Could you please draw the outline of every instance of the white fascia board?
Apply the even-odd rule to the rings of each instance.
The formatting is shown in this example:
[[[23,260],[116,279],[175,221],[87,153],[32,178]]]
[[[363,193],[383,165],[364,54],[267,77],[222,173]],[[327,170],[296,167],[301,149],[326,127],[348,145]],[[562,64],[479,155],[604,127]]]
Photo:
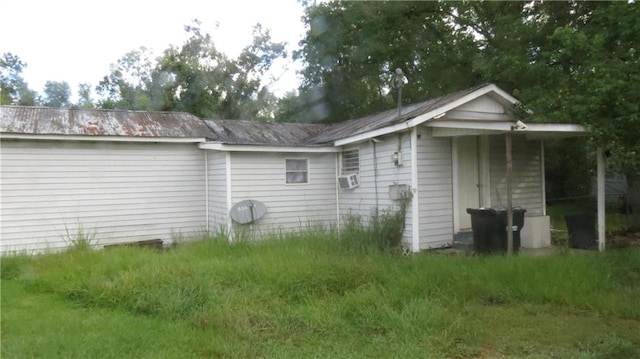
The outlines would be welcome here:
[[[450,128],[438,128],[432,128],[432,137],[449,137],[470,136],[487,135],[504,133],[504,131],[500,131],[479,129],[472,129]]]
[[[531,124],[527,124],[527,129],[521,132],[549,132],[572,133],[581,133],[585,132],[585,128],[579,124],[557,123],[533,123]]]
[[[62,141],[82,141],[105,142],[120,142],[153,143],[202,143],[206,142],[206,138],[183,138],[161,137],[137,137],[115,136],[90,136],[68,135],[47,135],[2,133],[0,135],[0,139],[14,139],[37,140]]]
[[[473,121],[447,120],[438,120],[427,123],[426,126],[436,128],[444,128],[467,129],[485,130],[496,131],[510,131],[513,124],[513,122],[505,122]]]
[[[210,142],[198,144],[200,149],[221,151],[228,152],[268,152],[313,153],[334,153],[340,151],[336,148],[327,146],[325,147],[305,147],[277,146],[240,145],[231,145],[222,143]]]
[[[518,103],[520,103],[520,101],[508,93],[504,91],[495,85],[493,84],[487,87],[491,87],[491,91],[492,91],[499,95],[503,98],[510,103],[514,105]],[[530,114],[534,113],[531,110],[527,109],[525,111]]]
[[[426,126],[436,128],[447,128],[470,129],[497,131],[511,131],[514,124],[513,122],[497,121],[471,121],[449,120],[440,120],[427,123]],[[530,123],[525,130],[514,130],[515,133],[523,133],[528,134],[544,133],[577,134],[586,132],[583,126],[577,124],[555,123]]]

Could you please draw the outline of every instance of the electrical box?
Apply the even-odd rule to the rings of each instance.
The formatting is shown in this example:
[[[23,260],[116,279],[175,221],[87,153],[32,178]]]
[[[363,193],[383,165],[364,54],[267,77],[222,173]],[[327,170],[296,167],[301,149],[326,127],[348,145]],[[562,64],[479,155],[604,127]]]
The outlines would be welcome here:
[[[403,166],[402,152],[400,151],[396,151],[398,152],[393,152],[391,157],[393,162],[396,166]]]
[[[389,198],[392,200],[399,200],[412,198],[412,195],[411,186],[406,184],[394,184],[389,186]]]

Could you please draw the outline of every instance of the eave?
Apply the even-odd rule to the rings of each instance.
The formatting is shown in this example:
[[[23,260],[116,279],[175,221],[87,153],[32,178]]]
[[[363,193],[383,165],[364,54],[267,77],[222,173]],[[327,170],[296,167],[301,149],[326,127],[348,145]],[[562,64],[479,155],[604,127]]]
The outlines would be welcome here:
[[[206,142],[206,138],[185,138],[165,137],[119,136],[91,136],[69,135],[26,134],[5,133],[0,133],[0,139],[13,139],[34,140],[57,141],[75,141],[98,142],[123,142],[146,143],[201,143]]]
[[[339,149],[331,146],[284,146],[252,145],[230,144],[215,142],[206,142],[198,145],[199,149],[220,151],[227,152],[266,152],[271,153],[275,152],[286,153],[298,153],[302,152],[307,153],[334,153],[339,152]]]

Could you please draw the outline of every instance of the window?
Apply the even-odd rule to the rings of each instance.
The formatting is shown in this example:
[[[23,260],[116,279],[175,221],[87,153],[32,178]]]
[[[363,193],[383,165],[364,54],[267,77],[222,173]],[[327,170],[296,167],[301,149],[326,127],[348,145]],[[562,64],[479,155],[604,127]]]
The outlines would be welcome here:
[[[286,184],[309,183],[308,170],[308,159],[286,159]]]
[[[359,151],[358,147],[353,149],[349,149],[342,152],[341,161],[341,174],[344,175],[356,173],[359,173]]]

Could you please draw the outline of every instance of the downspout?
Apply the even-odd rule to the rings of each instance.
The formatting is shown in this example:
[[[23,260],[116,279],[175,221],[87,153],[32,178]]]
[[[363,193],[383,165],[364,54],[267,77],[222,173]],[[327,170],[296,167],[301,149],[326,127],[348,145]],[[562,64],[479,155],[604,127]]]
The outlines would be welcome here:
[[[546,194],[546,186],[545,171],[546,173],[545,164],[545,159],[544,140],[541,140],[540,153],[541,168],[542,190],[542,215],[545,216],[547,215]]]
[[[418,144],[417,127],[413,127],[411,133],[411,177],[413,197],[412,202],[412,252],[420,252],[420,231],[419,208],[418,174],[417,147]]]
[[[336,180],[335,184],[336,200],[336,221],[338,233],[339,235],[341,231],[340,208],[340,191],[339,182]],[[339,163],[340,164],[339,158],[341,155],[340,153],[336,153],[335,160],[335,171],[336,179],[339,177],[340,173]]]
[[[598,240],[598,248],[601,252],[605,250],[605,156],[602,148],[598,146],[597,153],[597,218]]]
[[[372,138],[371,143],[372,141],[373,151],[373,156],[374,164],[373,162],[374,170],[374,178],[375,200],[375,213],[377,217],[379,210],[379,203],[378,184],[377,177],[378,173],[377,164],[377,153],[376,140]]]
[[[209,194],[209,188],[208,165],[208,150],[204,149],[204,160],[205,182],[205,200],[206,230],[208,234],[210,230],[210,224],[209,201],[210,201]]]
[[[226,202],[227,207],[226,211],[227,221],[228,238],[231,243],[233,241],[232,220],[229,214],[232,206],[232,196],[231,189],[232,191],[231,180],[231,152],[225,152],[225,158],[226,190]]]

